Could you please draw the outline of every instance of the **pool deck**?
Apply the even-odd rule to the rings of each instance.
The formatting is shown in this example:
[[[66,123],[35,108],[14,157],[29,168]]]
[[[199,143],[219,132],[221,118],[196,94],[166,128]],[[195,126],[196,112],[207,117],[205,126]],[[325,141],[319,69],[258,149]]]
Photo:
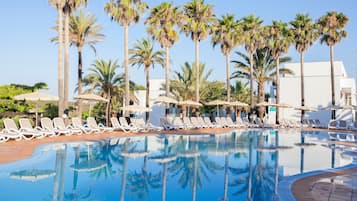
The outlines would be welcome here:
[[[292,192],[296,200],[301,201],[357,201],[357,167],[353,167],[347,169],[331,171],[304,177],[295,181],[291,186]],[[138,136],[158,134],[180,134],[187,135],[218,134],[227,132],[233,130],[232,128],[222,128],[220,129],[205,129],[162,131],[158,132],[142,133],[107,132],[103,133],[53,137],[51,138],[36,139],[28,141],[23,140],[19,141],[11,141],[0,144],[0,164],[10,163],[13,162],[31,157],[36,148],[41,145],[57,142],[71,142],[97,140],[105,139],[115,137],[123,137]],[[357,143],[335,142],[330,141],[329,143],[344,144],[342,145],[357,147]],[[352,133],[352,131],[345,131],[337,130],[335,132]],[[334,131],[332,130],[322,129],[317,130],[329,131]],[[318,129],[303,129],[306,130],[316,130]]]

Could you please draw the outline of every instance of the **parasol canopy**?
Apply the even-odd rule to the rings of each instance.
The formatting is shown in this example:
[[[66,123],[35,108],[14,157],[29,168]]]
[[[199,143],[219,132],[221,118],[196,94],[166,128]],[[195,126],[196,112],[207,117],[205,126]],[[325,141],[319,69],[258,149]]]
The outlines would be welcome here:
[[[245,103],[238,101],[233,101],[235,102],[230,102],[230,105],[233,106],[243,107],[247,107],[250,106],[246,103]]]
[[[195,106],[202,106],[202,104],[201,103],[190,100],[187,100],[183,101],[179,101],[178,105],[179,104],[180,105]]]
[[[98,95],[94,94],[82,94],[77,96],[73,97],[76,99],[77,99],[89,101],[94,101],[105,102],[109,102],[108,100]]]
[[[178,102],[178,101],[172,98],[165,96],[159,96],[158,98],[154,99],[154,102],[163,103],[170,103],[177,104]]]
[[[265,101],[263,102],[257,103],[256,106],[264,106],[262,107],[271,106],[276,106],[276,104],[272,103],[270,103]]]
[[[215,101],[211,101],[204,104],[210,106],[227,105],[230,105],[230,102],[225,101],[221,100],[213,100]]]
[[[281,103],[273,105],[280,108],[292,108],[294,107],[290,105],[285,103]]]
[[[137,105],[130,105],[128,106],[119,108],[124,111],[137,112],[150,112],[151,110],[151,108],[149,108]]]
[[[298,110],[308,111],[315,112],[318,110],[316,108],[307,106],[299,106],[301,107],[296,107],[293,109]]]

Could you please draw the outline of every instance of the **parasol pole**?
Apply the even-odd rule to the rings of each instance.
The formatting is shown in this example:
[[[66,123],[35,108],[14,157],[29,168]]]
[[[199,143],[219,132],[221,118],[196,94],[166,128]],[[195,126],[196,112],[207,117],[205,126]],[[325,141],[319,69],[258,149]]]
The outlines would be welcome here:
[[[36,102],[36,108],[35,115],[36,123],[35,124],[37,128],[38,125],[38,102]]]

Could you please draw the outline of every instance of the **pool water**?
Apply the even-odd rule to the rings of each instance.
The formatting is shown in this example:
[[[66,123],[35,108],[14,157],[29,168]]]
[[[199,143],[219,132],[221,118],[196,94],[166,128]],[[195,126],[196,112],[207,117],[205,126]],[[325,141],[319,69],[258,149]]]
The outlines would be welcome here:
[[[194,201],[265,200],[278,200],[277,190],[279,182],[283,177],[316,170],[342,166],[351,163],[352,157],[340,154],[347,148],[340,146],[330,146],[326,143],[330,137],[329,133],[316,131],[312,132],[304,132],[297,130],[239,130],[228,133],[213,135],[162,135],[116,138],[106,140],[75,143],[45,145],[38,148],[34,156],[26,160],[0,166],[0,201],[125,201],[177,201],[190,200]]]

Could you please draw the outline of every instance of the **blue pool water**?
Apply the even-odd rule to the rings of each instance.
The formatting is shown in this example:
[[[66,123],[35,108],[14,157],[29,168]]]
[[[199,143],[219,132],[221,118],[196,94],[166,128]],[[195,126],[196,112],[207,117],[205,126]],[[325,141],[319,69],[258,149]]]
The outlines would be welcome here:
[[[325,132],[303,132],[296,130],[237,130],[237,131],[216,135],[189,136],[175,135],[162,135],[121,138],[115,138],[106,140],[77,143],[57,144],[45,145],[38,148],[34,156],[26,160],[0,166],[0,201],[125,201],[177,201],[190,200],[194,201],[261,200],[277,200],[277,193],[278,183],[283,177],[316,170],[342,166],[351,163],[352,158],[341,154],[345,147],[337,146],[328,146],[327,142],[331,136]]]

